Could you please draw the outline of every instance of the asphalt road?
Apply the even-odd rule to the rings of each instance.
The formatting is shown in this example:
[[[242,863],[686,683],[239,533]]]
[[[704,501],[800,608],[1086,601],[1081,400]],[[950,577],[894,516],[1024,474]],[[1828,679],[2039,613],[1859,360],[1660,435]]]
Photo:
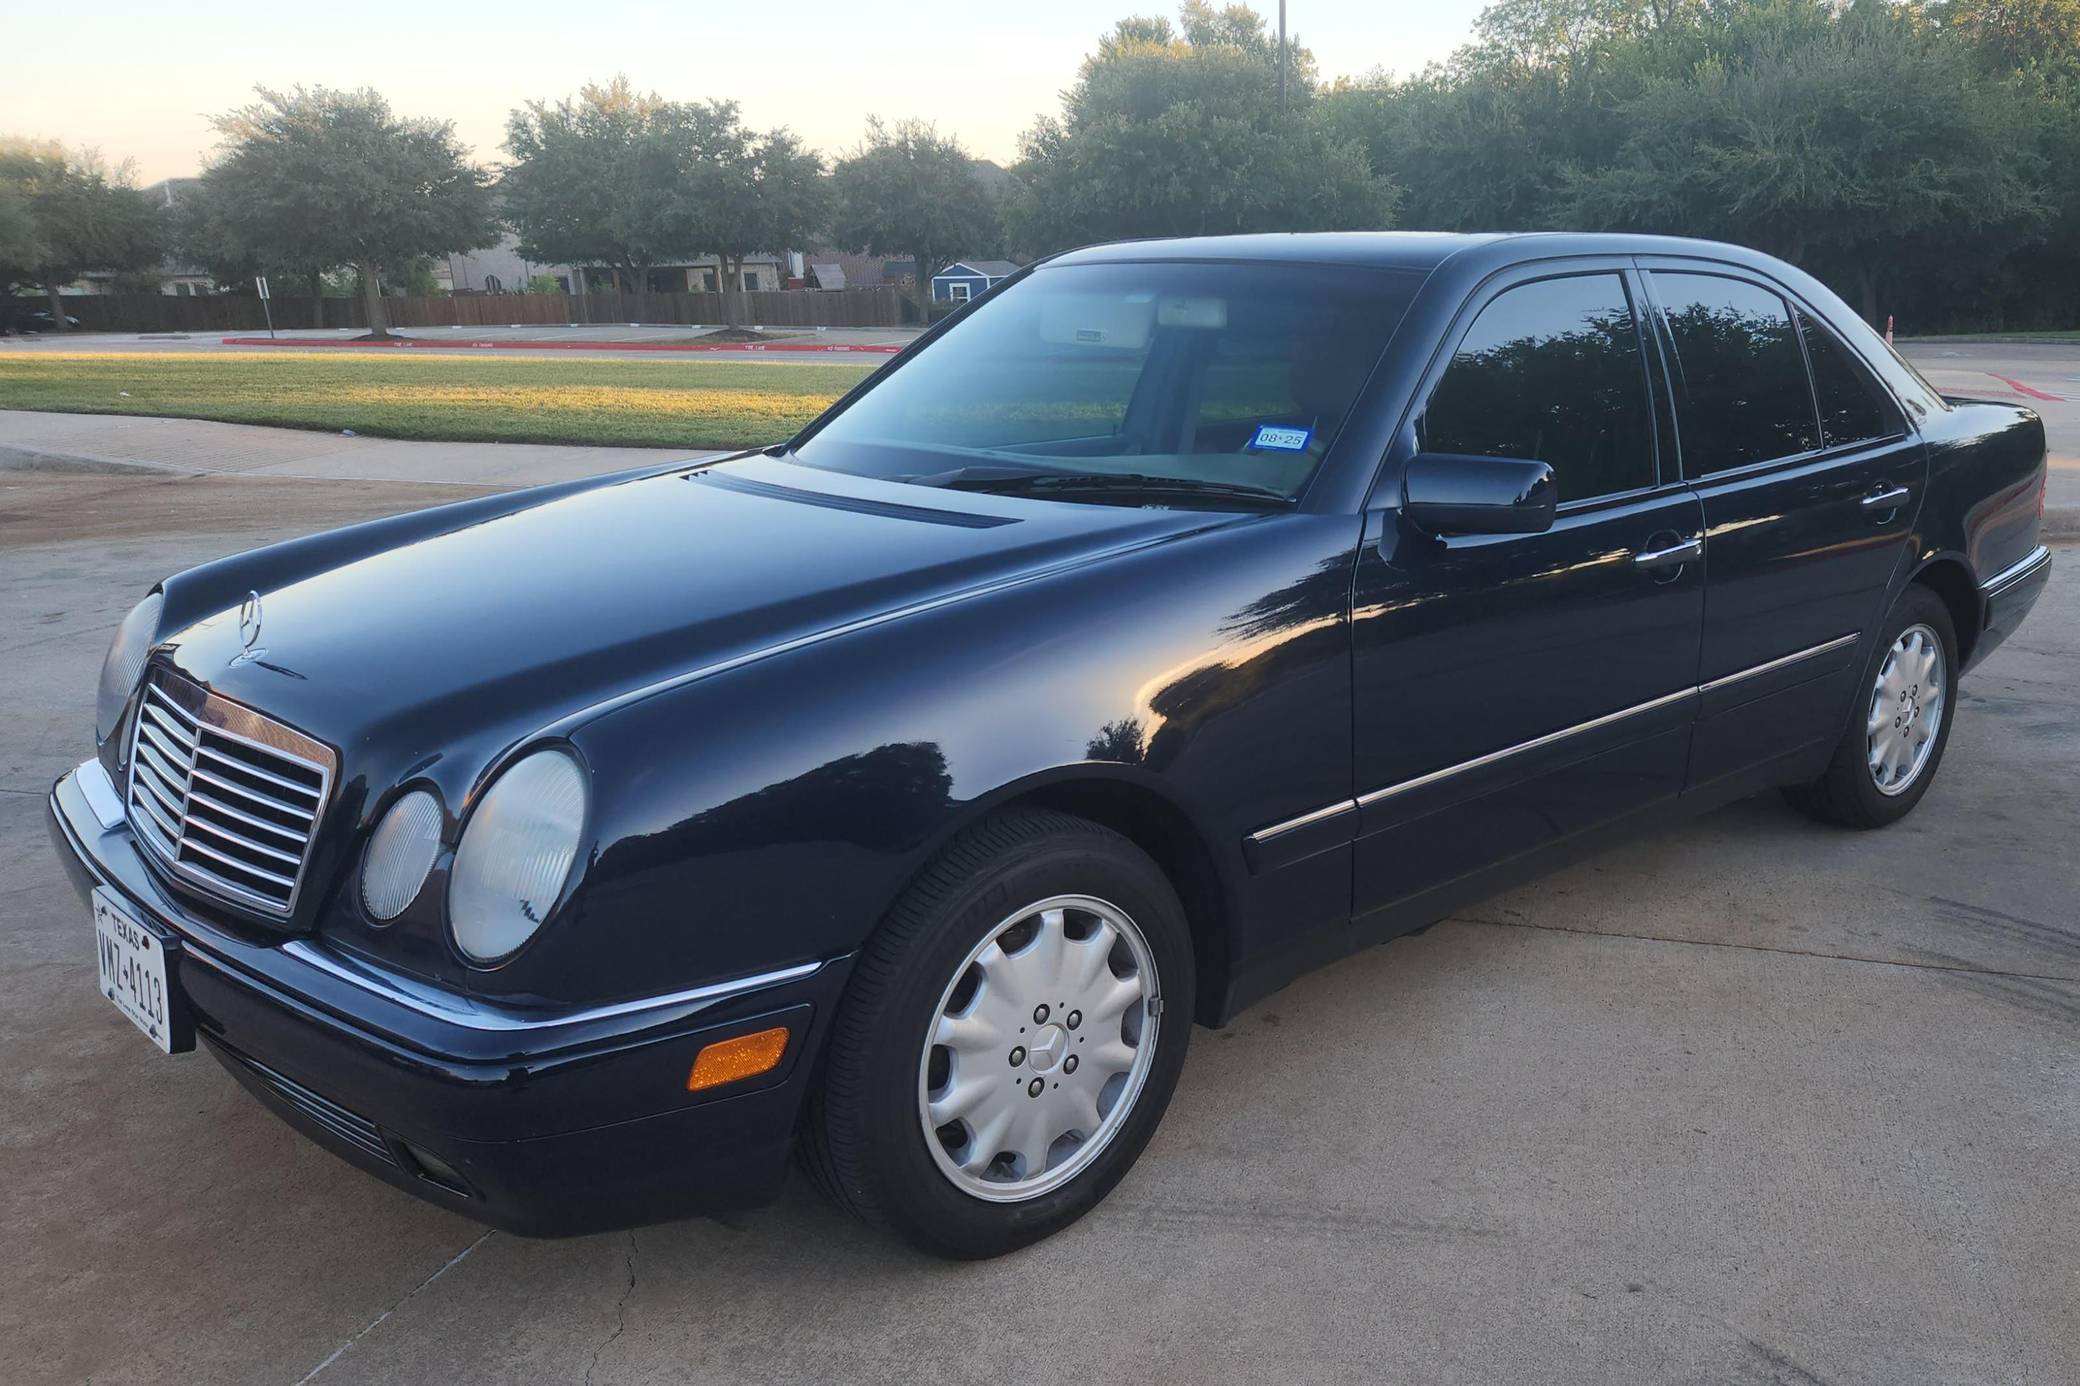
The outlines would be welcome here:
[[[2044,419],[2051,460],[2046,501],[2053,506],[2080,507],[2080,344],[1986,343],[1932,340],[1902,343],[1901,350],[1943,393],[2011,401],[2035,409]]]
[[[984,1266],[932,1263],[858,1228],[797,1185],[779,1205],[735,1218],[548,1244],[486,1232],[355,1172],[277,1123],[206,1057],[163,1058],[95,993],[90,924],[45,843],[42,799],[50,778],[87,755],[95,673],[111,628],[137,592],[165,571],[263,540],[443,499],[429,484],[0,473],[0,931],[0,1382],[252,1382],[1119,1381],[1994,1383],[2080,1380],[2080,910],[2080,730],[2080,550],[2069,547],[2029,627],[1966,682],[1942,778],[1912,819],[1880,835],[1821,830],[1766,797],[1678,826],[1293,985],[1218,1033],[1198,1031],[1175,1106],[1145,1160],[1097,1214],[1050,1243]]]

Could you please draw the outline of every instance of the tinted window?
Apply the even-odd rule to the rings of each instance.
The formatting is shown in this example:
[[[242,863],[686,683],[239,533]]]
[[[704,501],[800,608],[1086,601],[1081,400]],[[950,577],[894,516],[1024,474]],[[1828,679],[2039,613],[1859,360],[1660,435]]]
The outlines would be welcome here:
[[[1892,436],[1904,431],[1897,408],[1869,377],[1865,369],[1833,333],[1800,313],[1798,319],[1805,341],[1818,406],[1823,440],[1829,446]]]
[[[1655,481],[1650,424],[1638,333],[1622,277],[1608,273],[1545,280],[1510,288],[1483,308],[1454,355],[1416,426],[1422,451],[1535,459],[1553,466],[1562,501],[1649,487]]]
[[[1045,267],[980,304],[805,441],[797,455],[804,463],[860,475],[934,483],[957,470],[1129,474],[1264,488],[1295,495],[1315,473],[1423,276],[1343,267],[1231,263],[1120,263]]]
[[[1804,361],[1785,302],[1774,293],[1745,282],[1718,276],[1656,273],[1655,282],[1673,336],[1681,443],[1687,475],[1699,476],[1811,450],[1819,446],[1812,397]]]

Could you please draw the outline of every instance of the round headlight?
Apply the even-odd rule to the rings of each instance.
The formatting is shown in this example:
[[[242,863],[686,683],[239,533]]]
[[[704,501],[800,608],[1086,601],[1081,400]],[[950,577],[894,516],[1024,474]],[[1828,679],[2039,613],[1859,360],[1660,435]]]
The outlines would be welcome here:
[[[370,840],[361,875],[362,900],[371,917],[384,921],[393,919],[415,900],[439,851],[442,820],[441,806],[430,792],[415,789],[401,797],[384,816]]]
[[[153,592],[133,607],[120,624],[104,661],[97,693],[96,718],[96,743],[104,741],[113,733],[140,675],[157,633],[163,602],[162,594]]]
[[[586,817],[587,797],[584,772],[571,755],[555,749],[530,754],[507,769],[481,798],[464,828],[450,876],[448,903],[450,926],[458,949],[473,962],[488,963],[512,954],[534,934],[558,899],[575,859]]]

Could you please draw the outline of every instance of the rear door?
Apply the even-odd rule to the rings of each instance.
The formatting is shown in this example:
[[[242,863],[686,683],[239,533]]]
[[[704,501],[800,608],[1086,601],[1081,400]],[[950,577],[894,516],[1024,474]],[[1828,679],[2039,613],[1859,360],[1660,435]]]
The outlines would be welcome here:
[[[1926,479],[1925,452],[1890,396],[1844,342],[1772,283],[1728,266],[1645,261],[1647,292],[1656,305],[1683,470],[1704,508],[1707,574],[1698,718],[1686,788],[1700,790],[1745,776],[1760,782],[1805,773],[1839,737],[1864,637],[1879,619],[1892,577],[1903,560]]]
[[[1440,891],[1493,865],[1677,795],[1686,763],[1703,605],[1700,504],[1673,469],[1657,465],[1657,420],[1635,278],[1623,264],[1591,261],[1521,268],[1487,284],[1461,312],[1384,476],[1394,479],[1414,452],[1530,457],[1554,467],[1560,510],[1549,532],[1526,535],[1426,534],[1386,503],[1373,512],[1354,576],[1353,663],[1358,830],[1354,898],[1363,923],[1392,932],[1392,906],[1417,923]]]

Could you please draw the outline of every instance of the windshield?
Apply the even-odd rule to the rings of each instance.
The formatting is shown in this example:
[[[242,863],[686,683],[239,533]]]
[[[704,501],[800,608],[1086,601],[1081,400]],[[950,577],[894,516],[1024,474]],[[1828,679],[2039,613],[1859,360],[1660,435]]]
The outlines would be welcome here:
[[[796,456],[809,465],[881,479],[1116,503],[1192,505],[1258,499],[1289,503],[1304,488],[1326,453],[1422,277],[1416,273],[1329,266],[1239,263],[1128,263],[1042,268],[976,308],[805,441]]]

